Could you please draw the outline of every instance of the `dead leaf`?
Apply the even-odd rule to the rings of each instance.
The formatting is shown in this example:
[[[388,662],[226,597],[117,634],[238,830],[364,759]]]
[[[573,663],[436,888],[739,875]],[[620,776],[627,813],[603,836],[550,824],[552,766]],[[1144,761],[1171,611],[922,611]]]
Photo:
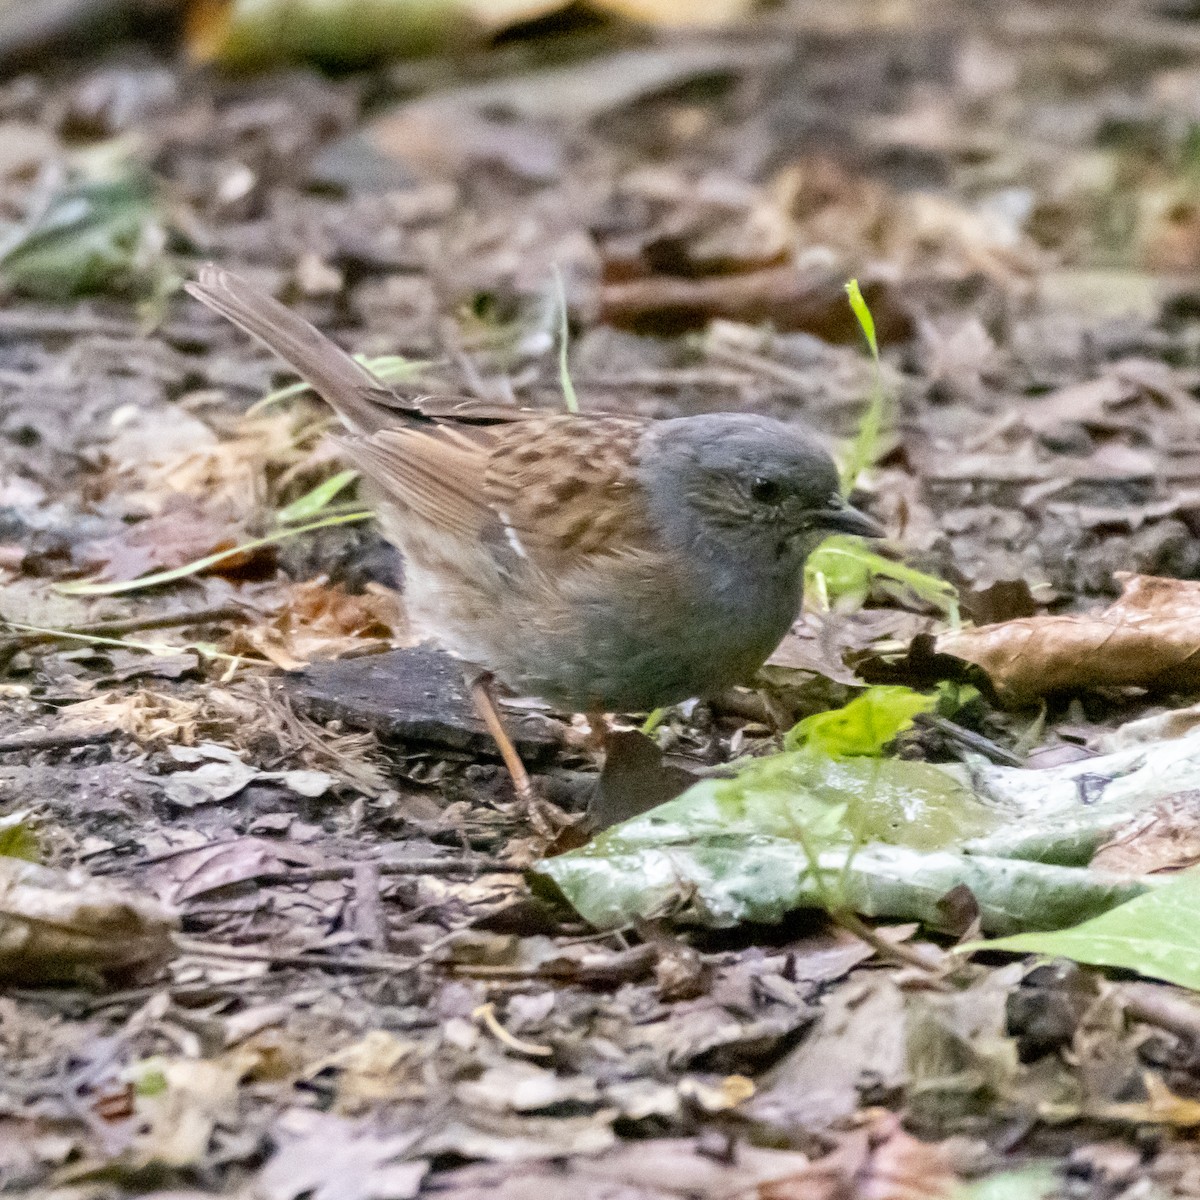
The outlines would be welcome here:
[[[251,879],[263,874],[286,870],[289,865],[318,866],[325,861],[322,855],[291,843],[250,836],[198,846],[149,864],[142,873],[147,886],[169,904],[178,905],[214,890]]]
[[[860,1086],[869,1078],[877,1088],[896,1090],[908,1082],[903,995],[891,980],[883,978],[861,987],[852,980],[825,998],[821,1018],[814,1031],[759,1081],[759,1092],[747,1105],[751,1120],[779,1128],[812,1130],[824,1128],[856,1111],[860,1102]]]
[[[944,1152],[938,1146],[920,1141],[903,1131],[897,1114],[874,1108],[863,1113],[867,1127],[844,1136],[835,1150],[793,1176],[761,1183],[755,1194],[756,1200],[839,1200],[850,1195],[859,1200],[930,1200],[951,1195],[959,1182]]]
[[[1200,1126],[1200,1101],[1177,1095],[1155,1075],[1146,1072],[1143,1082],[1147,1095],[1145,1100],[1124,1102],[1116,1101],[1088,1108],[1083,1115],[1102,1120],[1136,1124],[1164,1124],[1183,1129],[1193,1129]],[[1059,1113],[1051,1111],[1050,1115],[1057,1117]]]
[[[357,1041],[308,1065],[304,1072],[305,1078],[312,1079],[326,1072],[332,1073],[336,1083],[336,1106],[340,1115],[355,1115],[382,1101],[419,1100],[426,1096],[426,1083],[423,1077],[424,1060],[417,1043],[400,1039],[387,1030],[371,1030]]]
[[[841,276],[787,264],[759,270],[694,278],[663,274],[604,284],[599,298],[604,322],[641,332],[672,331],[702,327],[714,316],[749,323],[771,322],[776,329],[807,331],[829,341],[848,342],[861,335],[854,318],[846,306]],[[900,291],[882,280],[864,282],[863,291],[873,313],[880,342],[900,341],[910,335],[912,322]]]
[[[13,858],[0,858],[0,980],[30,984],[85,981],[100,976],[124,974],[138,969],[153,970],[173,954],[171,935],[177,924],[174,914],[155,899],[88,876],[80,871],[59,871]]]
[[[1186,869],[1200,863],[1200,791],[1192,790],[1161,800],[1146,812],[1140,813],[1098,850],[1089,865],[1094,869],[1121,875],[1137,875]]]
[[[311,1110],[291,1109],[282,1115],[273,1132],[276,1149],[256,1180],[255,1194],[265,1200],[294,1200],[303,1195],[315,1200],[410,1200],[417,1195],[430,1164],[423,1160],[406,1160],[418,1136],[414,1130],[394,1131],[368,1121],[359,1122]]]
[[[1107,687],[1139,687],[1147,690],[1193,692],[1200,690],[1200,582],[1120,573],[1124,593],[1104,611],[1093,614],[1030,617],[944,635],[937,639],[937,651],[974,663],[987,673],[1001,699],[1016,706],[1045,695]]]
[[[277,782],[299,795],[311,798],[325,794],[335,781],[332,776],[320,771],[304,770],[265,772],[244,762],[236,752],[214,743],[205,742],[195,747],[171,746],[168,751],[177,762],[200,763],[194,770],[176,772],[168,778],[164,788],[165,795],[172,803],[185,808],[222,801],[238,794],[251,782]]]
[[[235,548],[248,538],[241,519],[230,510],[212,507],[194,499],[182,498],[168,503],[161,513],[131,526],[122,533],[83,543],[75,550],[75,563],[79,568],[93,573],[98,582],[134,580],[149,573],[179,568],[209,555]],[[271,545],[224,559],[219,566],[222,573],[243,569],[251,562],[275,553]]]
[[[399,599],[382,589],[369,590],[361,595],[352,595],[339,586],[320,579],[294,585],[287,594],[281,607],[263,623],[240,628],[231,636],[230,653],[257,652],[283,670],[297,670],[316,660],[335,659],[349,652],[368,650],[373,642],[381,649],[394,647],[408,635]]]
[[[160,1166],[170,1168],[183,1168],[197,1165],[206,1159],[214,1131],[221,1124],[231,1127],[236,1121],[239,1082],[255,1067],[258,1054],[251,1048],[243,1046],[214,1059],[146,1059],[136,1065],[139,1078],[154,1077],[155,1087],[136,1090],[136,1113],[140,1127],[129,1153],[135,1167]]]

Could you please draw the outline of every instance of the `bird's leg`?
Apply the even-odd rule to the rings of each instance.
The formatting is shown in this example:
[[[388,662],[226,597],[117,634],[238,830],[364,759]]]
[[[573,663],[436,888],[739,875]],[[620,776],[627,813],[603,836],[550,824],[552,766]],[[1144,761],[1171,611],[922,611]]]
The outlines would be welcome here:
[[[606,751],[609,729],[605,714],[601,711],[589,711],[586,715],[589,728],[586,742],[588,749],[601,752]]]
[[[492,688],[494,676],[486,672],[474,677],[469,684],[470,692],[478,714],[498,747],[500,754],[514,786],[518,799],[527,804],[534,798],[530,777],[506,730],[498,710]]]

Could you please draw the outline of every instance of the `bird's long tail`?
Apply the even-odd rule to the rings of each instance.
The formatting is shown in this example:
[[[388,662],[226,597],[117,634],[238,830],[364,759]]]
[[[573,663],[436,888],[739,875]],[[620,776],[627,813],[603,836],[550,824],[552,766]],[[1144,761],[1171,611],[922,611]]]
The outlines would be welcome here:
[[[420,420],[423,416],[415,406],[409,411],[401,398],[383,385],[365,368],[302,317],[238,275],[211,264],[202,267],[197,281],[185,284],[186,291],[257,339],[278,355],[333,407],[349,430],[367,435],[392,424],[406,415]]]

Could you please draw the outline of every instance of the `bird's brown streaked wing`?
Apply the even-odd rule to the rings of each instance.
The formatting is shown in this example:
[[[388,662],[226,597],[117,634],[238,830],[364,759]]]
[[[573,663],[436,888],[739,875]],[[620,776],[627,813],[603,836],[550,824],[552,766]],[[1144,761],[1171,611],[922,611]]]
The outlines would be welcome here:
[[[659,548],[658,539],[648,518],[646,499],[634,472],[645,422],[634,418],[561,416],[494,430],[483,489],[485,498],[510,533],[509,541],[535,565],[549,571],[558,571],[593,558]]]
[[[440,427],[427,429],[386,429],[368,436],[336,437],[335,441],[345,449],[347,459],[378,485],[402,513],[410,513],[447,536],[479,541],[497,518],[483,495],[482,482],[487,466],[489,449],[486,438],[471,438]]]

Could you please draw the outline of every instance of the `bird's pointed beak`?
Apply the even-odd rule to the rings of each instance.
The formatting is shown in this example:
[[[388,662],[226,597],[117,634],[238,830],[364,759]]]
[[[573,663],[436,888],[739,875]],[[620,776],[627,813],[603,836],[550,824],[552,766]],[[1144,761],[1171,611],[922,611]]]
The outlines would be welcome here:
[[[886,536],[885,530],[878,522],[839,498],[829,508],[817,514],[816,524],[827,532],[852,535],[869,538],[882,538]]]

